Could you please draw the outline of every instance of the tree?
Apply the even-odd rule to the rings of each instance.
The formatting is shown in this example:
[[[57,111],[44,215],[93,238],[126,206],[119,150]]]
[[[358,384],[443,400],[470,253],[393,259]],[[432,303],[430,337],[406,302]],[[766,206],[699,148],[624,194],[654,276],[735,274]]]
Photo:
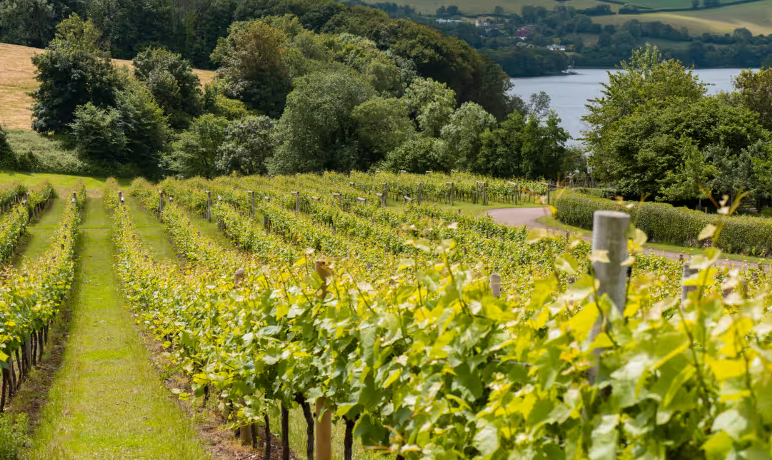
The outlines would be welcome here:
[[[106,107],[113,104],[117,81],[117,77],[108,54],[99,49],[97,41],[100,34],[91,21],[84,21],[75,14],[57,26],[56,36],[44,53],[37,54],[31,59],[36,68],[36,79],[40,84],[39,88],[31,93],[32,99],[33,130],[40,132],[67,132],[77,107],[91,102],[95,107]]]
[[[414,132],[406,107],[399,99],[378,97],[369,100],[355,107],[351,115],[356,125],[356,136],[361,152],[362,159],[369,164],[373,164],[384,159],[387,153],[396,148],[408,139]]]
[[[126,139],[126,161],[137,166],[146,177],[155,178],[160,176],[161,153],[165,150],[169,134],[168,124],[163,110],[156,101],[148,88],[140,82],[125,74],[124,78],[123,89],[116,94],[116,108],[120,117],[120,124]]]
[[[35,47],[44,47],[50,37],[49,33],[53,27],[52,23],[55,15],[54,7],[46,0],[10,0],[0,3],[0,30],[4,30],[10,37],[14,38],[20,43]]]
[[[456,104],[454,92],[444,84],[431,79],[417,78],[406,90],[403,99],[417,125],[418,129],[426,136],[437,136],[452,114]]]
[[[330,170],[347,171],[354,169],[366,170],[370,165],[367,155],[362,157],[356,138],[357,123],[352,114],[354,108],[375,97],[375,90],[351,71],[333,70],[309,74],[296,80],[294,90],[288,95],[286,108],[278,124],[279,133],[284,141],[268,164],[269,174],[290,174],[306,172]]]
[[[705,188],[719,176],[718,170],[723,169],[732,174],[738,173],[741,164],[736,162],[743,150],[760,141],[768,143],[771,134],[760,125],[757,114],[746,107],[734,103],[725,96],[717,95],[693,101],[683,98],[666,105],[653,105],[642,108],[613,125],[608,131],[609,141],[600,155],[596,149],[590,159],[595,175],[604,180],[615,183],[626,197],[637,198],[645,194],[670,200],[695,198],[700,194],[695,185],[700,181]],[[713,184],[727,183],[723,178]],[[687,191],[683,184],[693,184]],[[694,149],[701,155],[696,158]]]
[[[242,100],[247,106],[271,117],[279,117],[283,111],[287,94],[291,91],[292,85],[287,67],[284,62],[286,36],[283,32],[260,20],[234,23],[230,28],[227,39],[221,40],[212,55],[212,61],[221,64],[216,77],[223,82],[223,89],[229,96]]]
[[[164,163],[173,171],[183,177],[202,176],[208,178],[216,176],[216,164],[222,144],[225,138],[225,131],[229,124],[227,119],[210,114],[205,114],[195,119],[188,130],[181,133],[178,140],[172,144],[171,152]]]
[[[481,145],[480,138],[481,134],[487,129],[496,125],[496,119],[478,104],[472,102],[468,102],[463,104],[455,111],[441,131],[441,137],[445,142],[452,158],[456,169],[469,169],[475,162],[479,154]]]
[[[756,72],[749,70],[743,70],[739,76],[734,79],[733,83],[735,88],[739,93],[739,98],[744,105],[759,114],[759,119],[762,125],[767,129],[772,130],[772,68],[763,68]]]
[[[0,165],[6,165],[9,160],[14,158],[13,152],[8,142],[8,137],[6,132],[2,125],[0,125]]]
[[[503,16],[505,13],[504,8],[498,5],[494,7],[494,14],[499,16]]]
[[[569,137],[566,131],[559,126],[560,120],[554,112],[549,112],[543,117],[535,115],[524,116],[515,111],[497,128],[487,130],[481,136],[481,144],[480,153],[470,168],[472,172],[499,177],[522,177],[532,179],[548,178],[556,179],[575,168],[576,154],[564,146]]]
[[[597,159],[616,155],[613,151],[615,140],[614,130],[618,123],[646,106],[658,106],[663,107],[673,104],[681,104],[698,101],[706,93],[706,85],[698,81],[698,77],[676,60],[663,60],[657,48],[647,44],[645,48],[634,51],[631,60],[622,62],[620,72],[609,72],[609,84],[603,83],[602,97],[590,100],[587,106],[589,113],[581,118],[590,128],[583,132],[585,142]]]
[[[201,99],[202,95],[199,78],[193,72],[189,62],[180,55],[161,48],[149,48],[136,56],[133,61],[136,77],[145,83],[155,99],[163,109],[172,128],[183,129],[187,127],[192,119],[201,114]]]
[[[125,160],[127,140],[121,125],[120,114],[114,107],[101,108],[90,102],[84,105],[78,107],[74,114],[74,120],[70,125],[70,136],[77,150],[80,157],[92,163],[108,164],[121,162]]]
[[[450,16],[454,16],[460,14],[459,9],[458,7],[454,5],[451,5],[447,7],[447,14]]]
[[[219,150],[219,155],[215,163],[218,171],[222,174],[229,174],[235,171],[245,175],[264,174],[268,171],[264,162],[273,155],[278,142],[276,132],[275,122],[266,116],[252,116],[232,122],[225,130],[225,137],[222,145]]]
[[[418,138],[411,139],[389,153],[383,167],[395,172],[403,170],[413,173],[423,173],[428,170],[443,172],[449,172],[452,167],[452,158],[448,153],[445,142],[439,139],[433,138]]]

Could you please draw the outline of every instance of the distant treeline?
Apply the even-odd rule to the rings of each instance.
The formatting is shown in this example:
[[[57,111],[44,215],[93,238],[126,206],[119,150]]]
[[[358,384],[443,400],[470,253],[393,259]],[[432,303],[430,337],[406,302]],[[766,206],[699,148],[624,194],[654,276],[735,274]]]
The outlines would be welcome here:
[[[584,9],[558,4],[552,9],[536,6],[524,6],[519,14],[505,14],[501,7],[497,7],[495,14],[488,17],[489,27],[477,27],[469,22],[437,22],[436,18],[417,14],[411,7],[386,2],[373,5],[395,17],[411,17],[418,22],[435,27],[450,35],[456,36],[496,61],[512,77],[543,75],[565,69],[570,59],[578,66],[611,67],[629,56],[630,52],[648,42],[655,42],[666,57],[677,58],[687,64],[699,67],[756,67],[772,64],[772,38],[761,35],[755,37],[748,29],[740,28],[729,34],[705,34],[693,37],[687,28],[676,28],[660,21],[640,21],[634,18],[620,26],[596,24],[592,20],[592,16],[614,14],[609,5],[601,5]],[[459,18],[463,13],[455,5],[438,7],[437,15],[447,18]],[[555,43],[562,44],[571,55],[556,51],[546,50],[546,46]],[[587,34],[598,36],[597,42],[586,42]],[[712,7],[713,0],[704,1],[702,7]]]
[[[498,65],[462,41],[444,34],[436,29],[418,24],[410,20],[392,19],[386,14],[375,9],[358,6],[350,6],[331,0],[247,0],[240,2],[232,0],[193,0],[182,2],[171,0],[113,0],[109,2],[98,0],[18,0],[14,2],[0,2],[0,41],[45,48],[53,38],[55,25],[73,13],[91,19],[102,34],[102,45],[115,58],[130,59],[149,47],[162,47],[181,54],[197,68],[211,69],[215,67],[210,57],[220,38],[226,37],[231,23],[275,15],[294,14],[305,29],[329,34],[348,33],[373,40],[379,48],[415,62],[419,75],[445,83],[453,90],[459,102],[475,101],[500,119],[508,113],[506,92],[509,87],[508,78]]]

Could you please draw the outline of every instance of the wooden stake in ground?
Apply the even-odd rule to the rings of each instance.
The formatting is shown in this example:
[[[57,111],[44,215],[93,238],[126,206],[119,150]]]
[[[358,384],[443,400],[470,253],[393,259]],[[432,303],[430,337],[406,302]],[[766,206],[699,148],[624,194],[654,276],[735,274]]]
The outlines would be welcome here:
[[[498,273],[493,273],[490,277],[490,285],[493,297],[500,298],[501,277]]]
[[[331,414],[329,410],[322,412],[325,401],[325,398],[320,398],[316,400],[316,409],[315,413],[316,423],[316,446],[315,450],[316,460],[331,460],[332,447],[331,446],[332,435]]]
[[[594,211],[592,247],[594,253],[605,253],[609,262],[595,260],[592,264],[595,279],[599,282],[596,301],[599,302],[603,295],[607,295],[622,315],[626,302],[626,291],[628,271],[628,267],[621,264],[628,258],[626,234],[630,219],[628,214],[615,211]],[[594,340],[602,331],[604,317],[600,316],[590,333],[590,340]],[[592,382],[597,377],[598,365],[589,371],[589,378]],[[596,356],[600,357],[601,349],[596,349]]]
[[[683,305],[686,301],[689,293],[695,291],[697,288],[697,286],[689,286],[685,285],[685,281],[700,272],[698,271],[700,270],[691,268],[691,261],[687,260],[683,266],[683,277],[682,277],[684,284],[682,284],[681,303],[683,309]]]

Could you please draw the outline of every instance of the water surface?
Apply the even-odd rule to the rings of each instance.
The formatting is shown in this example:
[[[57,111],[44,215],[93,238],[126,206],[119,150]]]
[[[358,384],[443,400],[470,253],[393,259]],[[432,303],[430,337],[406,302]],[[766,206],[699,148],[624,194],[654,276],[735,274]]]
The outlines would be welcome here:
[[[561,118],[563,127],[567,129],[574,139],[581,137],[581,131],[587,128],[580,118],[587,113],[585,106],[587,100],[599,97],[603,88],[600,83],[608,83],[608,75],[606,70],[600,69],[577,69],[578,75],[564,76],[555,76],[511,79],[515,87],[511,92],[520,96],[527,100],[530,94],[545,91],[551,98],[551,105]],[[709,93],[713,94],[722,91],[732,90],[732,78],[740,74],[741,69],[703,69],[694,71],[703,82],[710,84]]]

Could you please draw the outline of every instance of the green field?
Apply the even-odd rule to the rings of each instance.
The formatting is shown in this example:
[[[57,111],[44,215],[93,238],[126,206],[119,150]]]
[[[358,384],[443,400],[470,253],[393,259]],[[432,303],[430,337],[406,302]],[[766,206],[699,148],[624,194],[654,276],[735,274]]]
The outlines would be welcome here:
[[[660,21],[670,24],[675,28],[686,27],[693,36],[704,33],[732,33],[735,29],[744,27],[749,29],[754,34],[762,34],[766,35],[772,33],[772,0],[765,0],[758,2],[724,7],[715,9],[677,12],[669,13],[657,13],[633,15],[625,15],[603,16],[593,18],[594,21],[603,24],[611,24],[620,25],[634,18],[640,21]]]
[[[597,16],[592,18],[596,23],[620,25],[634,18],[642,22],[653,21],[661,21],[677,28],[686,27],[692,35],[699,35],[706,32],[719,34],[730,33],[736,29],[745,27],[755,34],[772,34],[772,0],[764,0],[756,2],[710,9],[702,9],[685,11],[661,12],[632,15]],[[554,0],[485,0],[474,2],[446,2],[438,0],[408,0],[397,3],[411,6],[423,14],[434,14],[440,6],[456,5],[464,15],[479,15],[493,12],[496,6],[502,6],[506,14],[520,14],[523,6],[530,5],[552,9],[559,4]],[[639,0],[631,3],[644,7],[654,9],[673,8],[689,8],[692,0]],[[579,9],[605,4],[610,4],[613,10],[618,10],[619,5],[595,0],[571,0],[562,4]],[[365,0],[370,3],[377,3],[377,0]]]

